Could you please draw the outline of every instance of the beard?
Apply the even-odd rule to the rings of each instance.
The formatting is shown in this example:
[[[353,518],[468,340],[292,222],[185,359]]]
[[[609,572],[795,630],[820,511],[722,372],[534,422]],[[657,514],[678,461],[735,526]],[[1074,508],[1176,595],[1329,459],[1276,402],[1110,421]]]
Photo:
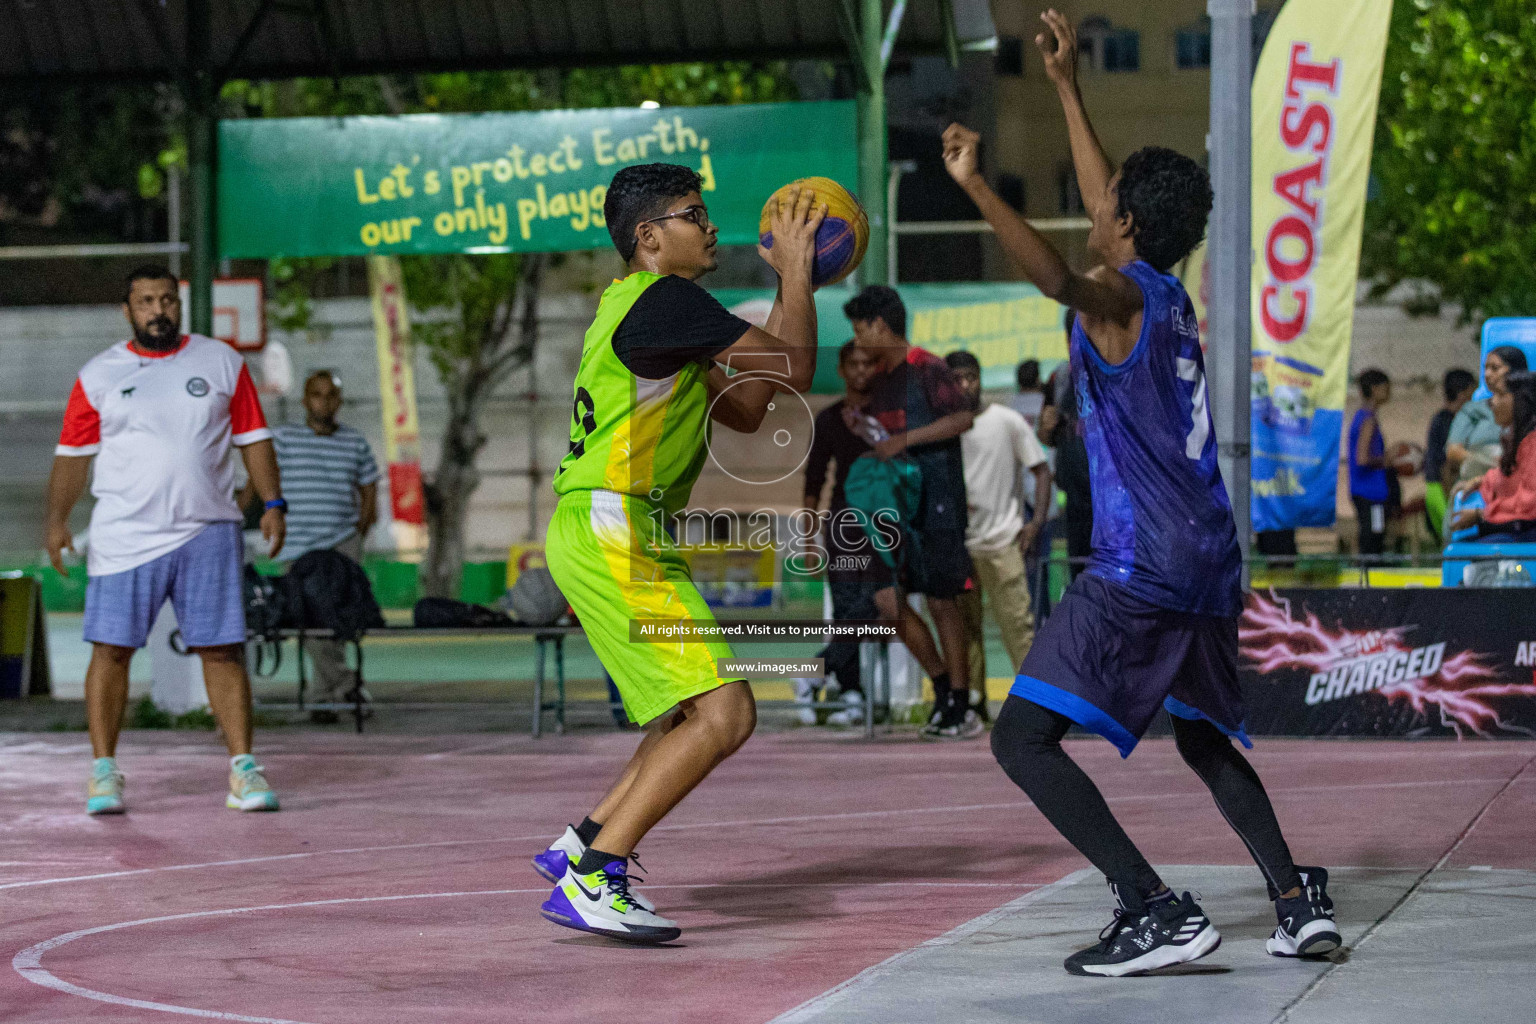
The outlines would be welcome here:
[[[174,350],[179,344],[179,324],[167,316],[161,315],[142,325],[134,325],[135,340],[140,348],[151,351],[162,352]]]

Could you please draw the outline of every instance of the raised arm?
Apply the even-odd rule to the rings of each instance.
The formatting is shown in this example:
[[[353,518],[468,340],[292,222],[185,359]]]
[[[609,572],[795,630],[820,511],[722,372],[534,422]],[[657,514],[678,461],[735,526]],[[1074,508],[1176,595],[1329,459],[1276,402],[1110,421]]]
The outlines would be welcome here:
[[[815,248],[815,234],[828,208],[810,190],[792,191],[773,214],[773,248],[759,247],[759,252],[779,276],[778,296],[768,321],[774,332],[754,327],[716,357],[716,362],[737,372],[756,371],[752,379],[729,385],[726,373],[717,366],[710,374],[713,419],[732,429],[751,433],[760,425],[775,391],[808,391],[814,377],[817,346],[817,322],[811,282],[811,266]],[[723,394],[723,401],[712,401]]]
[[[1094,220],[1107,213],[1111,220],[1114,212],[1109,190],[1113,170],[1091,125],[1077,84],[1077,67],[1078,47],[1075,31],[1066,17],[1051,8],[1040,16],[1047,28],[1036,36],[1035,41],[1041,52],[1047,74],[1057,89],[1067,123],[1071,150],[1080,192],[1085,208]]]
[[[1026,277],[1048,297],[1090,318],[1127,326],[1142,312],[1143,300],[1139,287],[1117,270],[1101,267],[1088,274],[1075,273],[1052,245],[1019,214],[998,197],[979,172],[979,135],[959,124],[952,124],[943,135],[943,158],[951,176],[975,202],[982,215],[994,229],[1000,246],[1022,269]]]

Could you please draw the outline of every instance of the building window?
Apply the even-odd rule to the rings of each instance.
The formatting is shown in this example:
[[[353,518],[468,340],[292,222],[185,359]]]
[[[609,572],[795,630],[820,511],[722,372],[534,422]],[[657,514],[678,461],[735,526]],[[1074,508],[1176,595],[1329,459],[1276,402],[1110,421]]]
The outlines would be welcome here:
[[[1069,161],[1058,166],[1057,173],[1058,211],[1061,216],[1079,216],[1086,212],[1079,189],[1074,166]]]
[[[1002,76],[1022,76],[1024,72],[1024,51],[1022,38],[1010,36],[999,36],[995,56],[995,74]]]
[[[1203,17],[1199,22],[1179,29],[1175,32],[1176,66],[1180,70],[1209,69],[1211,61],[1211,25],[1208,17]]]
[[[1026,192],[1024,179],[1018,175],[1007,173],[999,175],[997,186],[997,192],[1000,198],[1016,211],[1023,213],[1026,205]]]
[[[1139,34],[1137,30],[1115,28],[1108,19],[1102,16],[1091,16],[1084,19],[1079,29],[1080,51],[1086,58],[1090,68],[1107,72],[1134,72],[1139,70]]]

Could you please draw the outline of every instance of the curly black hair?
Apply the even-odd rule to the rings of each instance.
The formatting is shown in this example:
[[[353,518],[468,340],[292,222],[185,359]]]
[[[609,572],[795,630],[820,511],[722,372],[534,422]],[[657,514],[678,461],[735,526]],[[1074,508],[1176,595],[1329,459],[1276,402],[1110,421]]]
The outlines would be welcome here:
[[[1166,272],[1196,247],[1204,236],[1208,217],[1213,205],[1213,194],[1207,172],[1195,161],[1172,150],[1148,146],[1130,155],[1122,165],[1117,191],[1117,217],[1131,214],[1133,226],[1133,242],[1137,256],[1161,272]]]
[[[625,166],[615,174],[607,190],[604,205],[604,218],[612,240],[621,257],[627,262],[633,257],[638,244],[636,230],[641,222],[662,214],[672,201],[702,189],[702,180],[699,174],[688,167],[662,163]]]
[[[868,285],[844,305],[843,312],[851,322],[868,322],[878,319],[883,320],[894,334],[904,337],[906,330],[906,311],[903,301],[894,289],[883,285]]]

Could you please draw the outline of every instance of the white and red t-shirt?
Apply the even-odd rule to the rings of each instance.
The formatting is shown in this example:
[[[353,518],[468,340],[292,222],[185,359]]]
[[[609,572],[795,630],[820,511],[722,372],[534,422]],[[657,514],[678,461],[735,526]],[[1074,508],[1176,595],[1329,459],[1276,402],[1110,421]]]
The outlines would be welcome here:
[[[82,369],[70,395],[56,455],[96,457],[92,493],[97,500],[91,518],[87,573],[93,577],[127,571],[177,549],[212,522],[241,520],[241,513],[234,500],[235,474],[231,445],[242,446],[271,438],[252,380],[241,356],[226,343],[198,335],[186,335],[177,350],[164,354],[142,352],[131,342],[121,342],[90,360]]]

